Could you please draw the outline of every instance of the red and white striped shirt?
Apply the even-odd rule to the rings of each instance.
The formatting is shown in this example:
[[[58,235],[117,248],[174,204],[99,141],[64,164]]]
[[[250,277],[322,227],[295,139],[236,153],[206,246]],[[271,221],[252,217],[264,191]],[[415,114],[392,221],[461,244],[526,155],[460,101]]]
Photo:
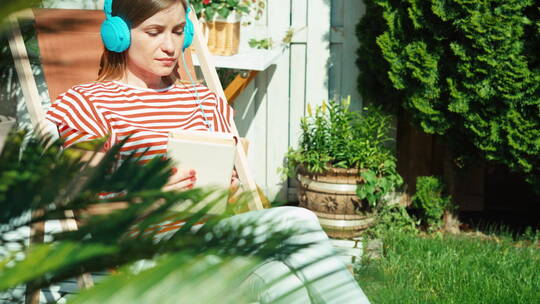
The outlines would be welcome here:
[[[134,87],[114,81],[77,85],[58,97],[47,113],[47,118],[57,125],[60,135],[65,141],[66,147],[78,142],[96,139],[111,135],[105,149],[131,135],[120,152],[120,157],[134,153],[138,156],[142,156],[141,161],[145,161],[159,155],[164,156],[167,150],[168,133],[175,129],[212,131],[230,133],[233,116],[233,109],[225,102],[203,85],[189,85],[175,84],[163,89],[157,90]],[[210,129],[206,125],[206,120],[211,125]],[[201,102],[202,110],[198,107]],[[196,97],[198,93],[199,103]]]

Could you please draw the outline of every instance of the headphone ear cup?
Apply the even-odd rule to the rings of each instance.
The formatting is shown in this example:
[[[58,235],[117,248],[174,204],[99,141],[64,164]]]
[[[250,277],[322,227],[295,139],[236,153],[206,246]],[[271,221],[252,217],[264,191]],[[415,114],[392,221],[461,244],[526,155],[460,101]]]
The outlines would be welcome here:
[[[131,35],[129,27],[123,19],[117,16],[112,17],[108,18],[102,24],[100,33],[101,33],[102,40],[106,48],[110,51],[119,53],[123,52],[129,48],[131,41]]]
[[[194,34],[194,28],[193,24],[190,19],[186,19],[186,22],[184,28],[184,37],[183,50],[187,49],[192,43]]]

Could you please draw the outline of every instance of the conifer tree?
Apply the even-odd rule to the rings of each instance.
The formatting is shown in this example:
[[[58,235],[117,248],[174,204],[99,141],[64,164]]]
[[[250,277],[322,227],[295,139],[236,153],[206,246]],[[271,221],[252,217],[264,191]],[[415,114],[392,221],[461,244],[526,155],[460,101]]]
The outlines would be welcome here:
[[[524,173],[529,182],[540,186],[540,2],[532,0],[366,0],[366,14],[358,25],[357,32],[361,45],[357,62],[362,73],[358,81],[360,91],[365,101],[382,103],[394,110],[402,107],[412,114],[413,119],[426,133],[443,135],[458,154],[463,156],[472,155],[503,164],[512,170]]]

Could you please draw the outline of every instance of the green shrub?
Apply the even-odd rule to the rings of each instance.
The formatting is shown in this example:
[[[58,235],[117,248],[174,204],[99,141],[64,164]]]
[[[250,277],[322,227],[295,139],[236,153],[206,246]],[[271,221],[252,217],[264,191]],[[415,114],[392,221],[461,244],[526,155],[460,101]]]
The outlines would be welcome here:
[[[419,209],[420,213],[419,218],[422,224],[423,224],[427,227],[428,231],[432,231],[436,230],[442,226],[442,218],[445,211],[453,209],[450,196],[443,196],[444,187],[439,178],[431,176],[421,176],[417,178],[416,187],[416,192],[412,198],[412,207]]]
[[[384,102],[389,108],[398,109],[403,107],[411,113],[415,122],[427,133],[443,135],[448,140],[457,156],[468,157],[475,156],[506,165],[510,169],[525,173],[528,181],[540,186],[540,35],[540,2],[531,0],[495,0],[481,1],[459,0],[400,1],[390,0],[366,0],[366,14],[358,25],[357,32],[361,45],[358,54],[358,64],[362,74],[359,79],[359,88],[366,102]]]
[[[363,182],[361,186],[357,187],[356,193],[359,198],[368,202],[370,206],[374,207],[384,196],[392,191],[402,184],[402,178],[397,172],[395,159],[384,160],[377,169],[369,169],[361,171],[361,177],[363,178]]]
[[[332,167],[337,168],[350,168],[359,169],[366,183],[356,191],[361,198],[367,200],[371,206],[375,206],[382,196],[401,184],[402,180],[396,170],[396,161],[393,151],[387,146],[393,139],[389,136],[391,125],[391,117],[376,107],[365,107],[361,114],[349,110],[350,97],[339,102],[331,101],[325,102],[313,112],[310,106],[308,106],[308,116],[301,118],[301,126],[302,132],[298,149],[289,149],[287,156],[287,166],[286,173],[291,176],[295,173],[297,168],[301,166],[312,172],[321,173]]]
[[[368,235],[377,238],[383,237],[385,234],[394,232],[416,234],[418,231],[417,227],[419,222],[412,217],[404,206],[397,204],[393,205],[384,205],[377,215],[376,224],[367,230]]]

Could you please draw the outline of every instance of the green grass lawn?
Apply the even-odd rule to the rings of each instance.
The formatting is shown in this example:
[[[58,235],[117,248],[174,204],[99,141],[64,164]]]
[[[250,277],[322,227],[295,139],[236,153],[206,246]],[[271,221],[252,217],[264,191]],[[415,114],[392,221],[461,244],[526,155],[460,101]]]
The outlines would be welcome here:
[[[514,242],[508,239],[496,240],[465,236],[445,236],[423,237],[411,235],[393,234],[384,237],[384,256],[378,260],[363,261],[356,269],[357,279],[373,304],[384,303],[540,303],[540,249]]]

